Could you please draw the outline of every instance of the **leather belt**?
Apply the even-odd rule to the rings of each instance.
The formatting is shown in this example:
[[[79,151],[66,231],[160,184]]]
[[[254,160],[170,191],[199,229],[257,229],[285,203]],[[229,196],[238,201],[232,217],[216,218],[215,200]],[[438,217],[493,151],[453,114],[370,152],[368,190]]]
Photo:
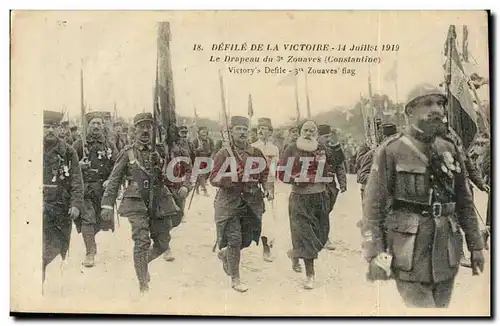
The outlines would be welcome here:
[[[455,213],[456,207],[456,203],[454,202],[445,203],[435,202],[430,205],[426,204],[407,202],[405,201],[395,200],[392,205],[392,210],[402,211],[406,211],[418,214],[425,216],[431,216],[435,217],[451,215]]]

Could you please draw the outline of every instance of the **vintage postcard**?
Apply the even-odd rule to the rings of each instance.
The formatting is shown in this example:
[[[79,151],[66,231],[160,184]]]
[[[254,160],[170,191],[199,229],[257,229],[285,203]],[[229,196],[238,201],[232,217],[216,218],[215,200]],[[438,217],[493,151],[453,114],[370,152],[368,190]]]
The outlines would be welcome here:
[[[491,316],[490,180],[490,89],[489,12],[478,11],[12,11],[11,16],[11,182],[11,312],[247,316]]]

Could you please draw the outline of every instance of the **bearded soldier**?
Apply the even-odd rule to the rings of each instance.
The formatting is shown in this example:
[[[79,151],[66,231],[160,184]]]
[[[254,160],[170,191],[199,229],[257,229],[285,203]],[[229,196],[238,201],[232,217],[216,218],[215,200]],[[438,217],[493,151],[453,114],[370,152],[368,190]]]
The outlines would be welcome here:
[[[202,125],[198,130],[198,137],[193,140],[193,146],[195,153],[195,157],[211,157],[214,150],[214,144],[212,139],[208,135],[208,129]],[[199,188],[201,188],[205,196],[208,196],[206,185],[206,175],[200,174],[198,177],[198,185],[196,189],[196,193],[199,194]],[[206,168],[206,162],[202,162],[200,169]]]
[[[248,131],[249,121],[246,117],[234,116],[231,119],[231,137],[234,145],[229,148],[223,148],[216,153],[214,160],[214,167],[210,175],[210,181],[213,186],[219,188],[215,198],[215,218],[217,234],[217,243],[219,247],[218,257],[222,262],[224,271],[231,277],[233,289],[238,292],[246,292],[249,288],[241,282],[239,270],[241,249],[249,247],[254,240],[258,245],[261,232],[261,217],[265,210],[263,197],[273,200],[274,192],[273,183],[268,183],[268,168],[263,153],[258,149],[248,145]],[[249,158],[259,158],[263,167],[260,173],[251,173],[245,170]],[[228,172],[233,176],[226,176]]]
[[[279,148],[271,142],[269,138],[272,134],[273,130],[271,119],[267,118],[258,119],[257,127],[259,140],[256,142],[252,143],[252,146],[260,150],[264,154],[269,168],[273,171],[276,171],[270,165],[276,166],[277,162],[279,159]],[[275,235],[274,233],[276,229],[274,216],[264,216],[262,222],[262,237],[261,237],[263,248],[263,259],[268,262],[272,262],[274,259],[271,254],[271,249],[275,241]],[[275,176],[271,177],[275,179]],[[265,210],[269,212],[269,209]]]
[[[314,265],[314,260],[318,258],[318,254],[326,245],[329,233],[329,215],[331,208],[331,197],[326,185],[331,182],[331,170],[326,161],[326,148],[317,142],[318,128],[315,122],[311,120],[306,120],[299,125],[300,135],[295,144],[288,146],[280,160],[280,170],[277,175],[284,182],[292,185],[289,200],[289,209],[290,227],[292,242],[292,250],[288,251],[288,256],[292,261],[292,268],[297,272],[302,271],[298,266],[300,258],[304,261],[306,272],[306,281],[304,285],[304,289],[313,289],[315,276]],[[291,171],[287,171],[290,159],[293,163]]]
[[[151,148],[150,144],[154,126],[152,113],[139,113],[134,118],[134,123],[136,135],[134,144],[126,147],[119,155],[110,177],[101,203],[102,211],[101,215],[103,219],[109,221],[113,219],[113,208],[119,188],[126,177],[130,182],[123,195],[123,199],[118,210],[119,215],[128,218],[131,225],[132,237],[134,244],[133,256],[135,269],[139,284],[140,293],[149,291],[149,281],[148,264],[161,255],[169,248],[170,236],[170,228],[179,224],[182,212],[176,204],[171,190],[165,186],[164,177],[162,169],[166,160],[170,158],[170,153],[167,158],[159,149]],[[189,177],[185,179],[175,195],[185,199],[190,189]],[[153,191],[150,190],[153,184]]]
[[[365,257],[369,263],[368,280],[395,278],[397,288],[405,304],[410,307],[447,307],[450,301],[455,278],[459,267],[462,239],[459,226],[464,230],[468,247],[472,254],[473,276],[484,268],[483,243],[479,232],[477,216],[474,210],[470,188],[465,175],[465,164],[461,152],[451,140],[446,137],[447,132],[444,120],[444,110],[447,100],[441,90],[431,85],[424,84],[418,86],[411,92],[405,108],[410,126],[409,132],[389,138],[376,151],[364,195],[364,243]]]
[[[100,213],[101,211],[100,205],[104,190],[105,184],[113,168],[118,152],[114,144],[105,138],[104,133],[104,129],[103,112],[89,112],[86,116],[88,126],[86,140],[79,139],[72,145],[78,155],[80,162],[79,164],[83,174],[84,184],[84,209],[80,217],[75,222],[78,233],[82,234],[86,250],[86,256],[82,264],[86,267],[93,267],[95,263],[95,256],[97,253],[96,234],[100,231],[114,231],[114,219],[107,221],[102,220]]]
[[[347,191],[347,183],[346,172],[344,164],[345,158],[343,151],[339,143],[333,141],[332,130],[329,125],[318,125],[318,132],[319,136],[318,141],[325,148],[326,152],[327,163],[331,170],[331,176],[334,177],[331,183],[326,185],[328,191],[330,195],[330,213],[331,213],[335,204],[340,188],[340,192],[343,193]],[[325,248],[333,251],[336,248],[328,238]],[[337,182],[334,180],[336,176]],[[338,181],[338,187],[336,186]]]
[[[44,111],[43,169],[43,236],[42,277],[44,282],[46,266],[60,254],[64,260],[69,249],[72,221],[78,217],[83,205],[83,182],[76,152],[70,145],[58,138],[57,129],[64,114],[51,111]]]
[[[69,121],[62,121],[59,127],[59,138],[65,141],[67,144],[71,145],[73,142],[72,134],[71,134],[69,126]]]
[[[193,143],[189,141],[188,137],[189,135],[189,129],[187,126],[183,125],[178,127],[179,134],[178,145],[183,148],[184,151],[188,151],[183,154],[189,154],[187,155],[191,158],[191,162],[193,163],[196,156],[195,155],[195,149]]]

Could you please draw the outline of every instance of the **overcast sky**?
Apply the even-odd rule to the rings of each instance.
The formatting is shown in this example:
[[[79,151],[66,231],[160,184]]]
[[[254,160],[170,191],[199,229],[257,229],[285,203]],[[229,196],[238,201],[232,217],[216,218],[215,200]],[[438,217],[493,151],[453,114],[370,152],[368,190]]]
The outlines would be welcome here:
[[[171,21],[171,48],[177,113],[191,116],[196,105],[199,116],[218,119],[221,106],[217,70],[221,67],[209,62],[212,44],[225,43],[296,43],[363,44],[399,44],[399,53],[368,53],[382,58],[381,64],[370,66],[374,91],[387,93],[394,99],[396,95],[394,84],[384,81],[384,77],[394,64],[394,60],[398,59],[398,98],[403,101],[411,87],[420,82],[442,82],[443,48],[449,24],[456,24],[460,42],[462,25],[469,26],[469,50],[478,64],[478,71],[488,78],[487,15],[482,12],[390,12],[327,12],[311,11],[307,12],[115,12],[68,12],[38,13],[26,26],[25,32],[39,33],[41,39],[29,48],[39,61],[43,98],[38,109],[60,109],[65,106],[73,118],[79,114],[80,100],[79,71],[82,58],[85,77],[85,100],[93,110],[112,110],[115,102],[120,115],[130,117],[144,108],[151,112],[156,58],[156,21]],[[231,114],[247,115],[247,94],[252,93],[255,117],[268,116],[277,124],[289,121],[295,114],[293,87],[277,85],[282,77],[265,75],[232,75],[225,73],[226,95]],[[337,106],[353,106],[361,94],[368,94],[368,64],[345,64],[347,68],[356,69],[356,76],[308,76],[311,108],[314,114]],[[305,116],[304,80],[302,76],[299,80],[299,99]],[[205,51],[195,52],[191,49],[195,43],[203,44]],[[230,55],[253,55],[246,52]],[[324,64],[316,64],[317,67],[331,67]],[[352,57],[363,54],[351,52]],[[296,53],[303,56],[316,54]]]

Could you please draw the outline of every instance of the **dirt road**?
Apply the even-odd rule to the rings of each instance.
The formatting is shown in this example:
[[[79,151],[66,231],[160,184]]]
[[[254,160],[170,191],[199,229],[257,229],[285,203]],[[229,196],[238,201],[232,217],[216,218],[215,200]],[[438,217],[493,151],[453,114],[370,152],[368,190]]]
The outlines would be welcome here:
[[[212,249],[215,239],[213,215],[213,197],[216,189],[210,188],[210,197],[195,196],[191,210],[187,212],[186,221],[172,232],[172,249],[176,258],[175,262],[167,262],[160,258],[150,264],[151,278],[151,292],[145,297],[140,298],[132,260],[132,241],[130,237],[130,225],[126,219],[120,217],[120,225],[114,233],[100,233],[97,238],[98,254],[95,268],[84,268],[81,264],[85,252],[81,235],[73,231],[69,256],[61,273],[59,259],[48,267],[44,300],[54,311],[77,312],[230,315],[334,315],[338,316],[355,315],[397,315],[430,314],[429,310],[422,311],[405,309],[396,290],[394,282],[368,283],[365,279],[366,266],[361,251],[361,238],[356,223],[361,216],[361,204],[358,187],[353,176],[348,176],[348,192],[340,194],[331,217],[331,239],[338,245],[335,251],[322,250],[316,264],[316,289],[304,290],[301,285],[305,275],[293,272],[286,252],[290,246],[288,211],[288,186],[281,184],[277,186],[276,215],[279,235],[274,248],[276,259],[271,263],[263,262],[261,248],[254,245],[242,252],[241,276],[251,289],[244,295],[231,290],[229,278],[223,273],[221,265]],[[472,277],[470,269],[462,268],[458,275],[450,308],[437,314],[489,315],[490,279],[489,252],[486,251],[488,271],[479,277]],[[486,196],[476,190],[476,204],[484,217],[486,209]]]

